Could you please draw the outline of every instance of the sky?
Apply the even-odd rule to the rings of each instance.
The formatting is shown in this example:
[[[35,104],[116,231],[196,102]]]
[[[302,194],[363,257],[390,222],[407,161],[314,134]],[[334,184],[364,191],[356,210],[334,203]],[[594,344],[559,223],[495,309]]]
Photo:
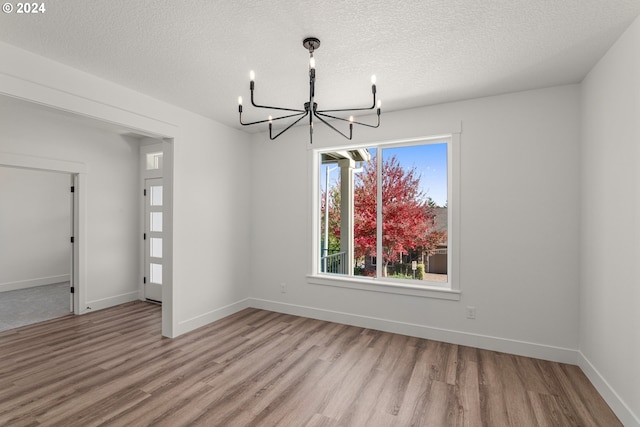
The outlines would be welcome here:
[[[414,167],[421,178],[420,183],[422,192],[433,199],[439,207],[447,205],[447,148],[446,143],[441,143],[437,144],[431,144],[412,146],[388,148],[383,148],[383,161],[394,155],[406,171]]]
[[[446,143],[435,143],[422,145],[398,147],[383,148],[383,160],[395,155],[401,165],[407,170],[411,168],[415,167],[417,174],[421,176],[420,183],[422,192],[433,199],[438,206],[445,206],[447,203],[447,147]],[[329,165],[330,168],[335,168],[330,175],[330,182],[333,184],[339,177],[339,173],[335,165]],[[321,166],[321,176],[322,188],[324,188],[324,184],[326,169],[326,165]],[[376,152],[376,148],[368,149],[374,157]]]

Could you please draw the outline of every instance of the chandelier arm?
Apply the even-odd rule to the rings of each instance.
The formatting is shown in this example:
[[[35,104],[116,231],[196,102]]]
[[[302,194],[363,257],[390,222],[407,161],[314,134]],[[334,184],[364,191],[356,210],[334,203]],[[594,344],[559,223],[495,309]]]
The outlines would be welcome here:
[[[242,112],[240,112],[240,124],[244,126],[252,125],[255,124],[266,123],[272,121],[284,119],[292,117],[302,116],[301,118],[305,117],[308,113],[303,111],[303,112],[298,113],[284,116],[276,117],[274,118],[261,120],[247,123],[242,122]]]
[[[272,126],[270,123],[269,126],[270,140],[274,140],[275,139],[296,124],[301,120],[306,117],[309,113],[310,112],[306,111],[298,118],[277,134],[274,136],[272,136]],[[280,118],[290,117],[292,117],[290,116],[285,116]],[[293,116],[297,116],[295,115],[291,115]]]
[[[319,114],[316,112],[314,112],[314,116],[320,120],[323,123],[345,138],[349,140],[353,139],[352,138],[352,131],[353,127],[350,123],[350,131],[348,136],[344,133],[339,130],[321,117],[322,116],[330,117],[332,116],[327,116],[323,114]]]
[[[373,92],[373,102],[371,107],[353,108],[335,109],[323,110],[319,110],[317,111],[321,113],[334,112],[343,112],[356,111],[360,111],[373,110],[376,106],[376,94],[377,93]]]
[[[378,113],[377,118],[377,124],[375,125],[365,123],[357,121],[354,121],[347,119],[326,114],[322,112],[318,111],[317,113],[316,111],[316,117],[320,115],[324,117],[347,122],[355,124],[373,128],[378,128],[380,125],[380,116]]]
[[[280,107],[269,106],[256,104],[254,101],[254,91],[255,90],[251,89],[251,103],[254,107],[259,108],[278,110],[285,111],[292,111],[300,113],[305,113],[305,110],[295,109]]]

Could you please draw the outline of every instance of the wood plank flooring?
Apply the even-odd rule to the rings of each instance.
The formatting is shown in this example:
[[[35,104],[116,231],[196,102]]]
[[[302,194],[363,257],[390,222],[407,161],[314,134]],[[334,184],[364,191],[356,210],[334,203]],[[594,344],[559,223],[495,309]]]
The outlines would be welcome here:
[[[254,309],[247,309],[173,340],[160,336],[160,307],[151,304],[136,302],[81,316],[71,316],[0,333],[0,425],[6,426],[336,426],[620,426],[618,420],[578,367]]]

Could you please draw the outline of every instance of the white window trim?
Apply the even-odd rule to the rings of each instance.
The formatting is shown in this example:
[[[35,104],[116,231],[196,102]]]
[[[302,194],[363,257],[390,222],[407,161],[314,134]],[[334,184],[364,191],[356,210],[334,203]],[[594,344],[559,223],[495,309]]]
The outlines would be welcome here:
[[[309,284],[338,287],[366,291],[423,297],[458,301],[461,297],[461,291],[447,288],[425,285],[414,285],[407,283],[401,283],[385,280],[352,276],[336,277],[324,274],[319,274],[315,275],[307,275],[307,281]]]
[[[310,150],[311,192],[310,210],[311,226],[310,264],[308,270],[312,272],[307,275],[307,282],[314,285],[331,286],[367,291],[424,297],[437,299],[460,300],[461,296],[459,276],[460,266],[460,133],[452,133],[447,135],[440,135],[349,146],[327,147]],[[447,150],[448,172],[448,213],[449,234],[448,248],[449,252],[448,263],[448,287],[431,281],[424,285],[418,285],[411,282],[401,282],[386,278],[371,278],[356,276],[344,276],[319,273],[319,241],[320,237],[319,218],[319,204],[317,194],[320,180],[319,157],[320,153],[333,149],[352,149],[414,144],[424,141],[448,139]]]

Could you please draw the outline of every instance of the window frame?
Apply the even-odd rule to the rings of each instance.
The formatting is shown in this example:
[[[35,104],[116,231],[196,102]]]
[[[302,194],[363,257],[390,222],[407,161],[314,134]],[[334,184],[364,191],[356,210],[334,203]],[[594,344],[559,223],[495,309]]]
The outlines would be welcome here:
[[[310,228],[311,233],[310,266],[307,280],[309,284],[338,287],[361,290],[451,300],[460,300],[461,295],[459,283],[460,259],[460,156],[460,133],[442,134],[408,139],[390,140],[344,146],[314,148],[310,150],[311,191],[310,214],[311,221]],[[413,281],[396,280],[386,277],[379,277],[381,266],[377,267],[377,278],[322,273],[320,269],[320,255],[319,244],[321,236],[319,193],[321,180],[319,161],[321,153],[334,150],[348,150],[368,148],[379,149],[447,142],[447,161],[448,197],[447,204],[448,226],[448,250],[447,271],[448,279],[446,283],[428,282],[428,284],[417,284]],[[381,189],[380,185],[377,197],[379,205],[381,197]],[[378,249],[382,241],[378,240]],[[380,209],[377,217],[381,216]]]

